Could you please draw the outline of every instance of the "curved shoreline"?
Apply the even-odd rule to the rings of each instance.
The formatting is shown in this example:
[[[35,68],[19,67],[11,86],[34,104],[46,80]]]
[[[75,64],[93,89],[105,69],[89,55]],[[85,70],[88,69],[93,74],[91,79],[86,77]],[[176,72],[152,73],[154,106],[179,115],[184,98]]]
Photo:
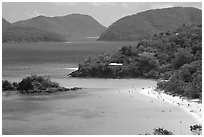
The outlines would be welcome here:
[[[202,110],[202,104],[194,103],[196,102],[188,101],[189,100],[179,98],[178,96],[174,97],[170,95],[166,94],[163,92],[159,93],[154,90],[154,88],[145,88],[147,89],[143,89],[139,91],[141,94],[154,98],[161,100],[162,100],[173,105],[175,105],[182,109],[193,117],[198,123],[202,125],[202,113],[201,108]]]

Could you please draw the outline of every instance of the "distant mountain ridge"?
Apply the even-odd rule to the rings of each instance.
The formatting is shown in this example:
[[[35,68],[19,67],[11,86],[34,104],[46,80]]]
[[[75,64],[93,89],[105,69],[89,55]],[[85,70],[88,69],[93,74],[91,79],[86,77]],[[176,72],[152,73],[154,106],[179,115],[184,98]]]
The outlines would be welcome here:
[[[31,41],[35,42],[40,41],[65,41],[69,38],[72,37],[76,38],[77,37],[98,37],[105,29],[105,27],[103,26],[90,16],[81,14],[70,14],[72,15],[52,17],[40,16],[38,16],[30,19],[19,21],[14,23],[10,23],[4,19],[2,19],[2,26],[3,30],[2,35],[2,41],[5,42],[16,42]]]
[[[101,35],[99,39],[100,40],[107,40],[111,41],[124,40],[137,40],[148,39],[152,37],[152,35],[161,32],[168,31],[172,31],[176,29],[184,24],[201,23],[202,23],[202,11],[198,9],[190,7],[172,7],[174,8],[169,8],[150,10],[142,12],[132,15],[124,17],[115,22],[104,31]]]
[[[43,16],[39,16],[26,20],[19,21],[14,23],[14,25],[18,26],[29,27],[33,27],[38,28],[44,30],[49,30],[50,32],[54,32],[70,37],[74,36],[75,37],[94,37],[99,36],[101,32],[105,30],[105,27],[103,26],[90,16],[89,15],[77,14],[71,14],[69,15],[63,16],[49,17]]]

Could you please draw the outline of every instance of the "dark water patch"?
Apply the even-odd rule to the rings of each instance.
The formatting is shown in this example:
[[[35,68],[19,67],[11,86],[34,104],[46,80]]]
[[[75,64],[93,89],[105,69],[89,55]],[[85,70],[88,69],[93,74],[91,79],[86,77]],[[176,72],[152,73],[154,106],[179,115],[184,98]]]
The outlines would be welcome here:
[[[51,63],[55,62],[60,64],[63,63],[78,63],[85,59],[84,58],[84,57],[96,55],[99,53],[105,52],[109,52],[113,50],[115,50],[119,47],[126,45],[128,45],[132,42],[124,43],[126,42],[118,42],[88,41],[76,41],[73,43],[52,42],[42,43],[29,43],[7,44],[3,44],[2,48],[3,52],[2,51],[3,54],[2,61],[4,65],[13,64],[24,64],[41,64],[50,62]],[[136,42],[132,43],[133,44]]]

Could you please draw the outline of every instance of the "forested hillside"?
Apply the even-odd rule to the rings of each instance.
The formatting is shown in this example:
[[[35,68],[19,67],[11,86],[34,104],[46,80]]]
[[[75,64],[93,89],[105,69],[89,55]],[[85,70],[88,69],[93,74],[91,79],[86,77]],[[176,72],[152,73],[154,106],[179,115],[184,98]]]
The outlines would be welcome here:
[[[105,27],[103,26],[90,16],[81,14],[70,14],[72,15],[52,17],[40,16],[39,16],[26,20],[19,21],[14,23],[10,23],[4,19],[2,19],[2,42],[39,42],[37,41],[51,42],[56,41],[54,42],[63,41],[68,41],[69,39],[85,37],[98,37],[105,29]]]
[[[65,38],[70,37],[96,37],[100,36],[101,32],[105,31],[105,27],[103,26],[95,20],[95,19],[88,15],[80,14],[71,14],[69,15],[63,16],[49,17],[43,16],[39,16],[26,20],[19,21],[14,23],[14,25],[22,27],[33,27],[38,29],[57,33],[65,36]]]
[[[193,98],[201,97],[202,93],[202,25],[198,24],[193,24],[191,25],[184,25],[173,32],[168,31],[163,33],[155,34],[151,40],[144,40],[140,42],[134,46],[125,46],[113,53],[109,54],[102,54],[96,57],[86,59],[83,63],[79,64],[79,69],[76,71],[71,73],[70,76],[75,77],[91,77],[114,78],[157,78],[155,79],[161,78],[169,81],[158,83],[158,88],[163,89],[167,92],[175,94],[183,95],[188,97]],[[109,64],[113,62],[118,63],[124,64],[120,66],[113,66]]]
[[[116,41],[119,40],[138,40],[149,39],[154,34],[167,31],[173,31],[179,27],[184,24],[200,23],[202,23],[202,11],[198,9],[189,7],[172,7],[174,8],[155,9],[146,11],[136,14],[124,17],[115,22],[104,31],[101,35],[99,39],[100,40]]]
[[[58,42],[56,41],[60,42],[65,41],[67,40],[61,35],[53,32],[46,31],[43,31],[43,30],[31,27],[21,27],[14,25],[10,23],[4,19],[2,19],[2,41],[3,43],[12,42],[40,42],[38,41],[51,42],[51,41]]]
[[[12,24],[3,18],[2,19],[2,29],[3,31],[10,27],[12,27]]]

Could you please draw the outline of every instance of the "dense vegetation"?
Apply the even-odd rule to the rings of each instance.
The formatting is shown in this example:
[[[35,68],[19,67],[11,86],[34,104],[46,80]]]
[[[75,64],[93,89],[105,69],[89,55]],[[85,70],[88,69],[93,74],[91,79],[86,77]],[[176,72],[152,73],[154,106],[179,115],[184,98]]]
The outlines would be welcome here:
[[[33,26],[28,27],[22,26],[17,26],[10,23],[7,20],[3,19],[2,20],[2,41],[3,43],[14,42],[41,42],[39,41],[47,42],[51,42],[53,41],[58,42],[56,41],[61,42],[66,41],[66,40],[62,35],[52,32],[47,31],[32,27]]]
[[[153,132],[151,133],[153,134],[147,133],[143,135],[174,135],[174,133],[173,132],[161,127],[157,128],[155,128]],[[189,129],[192,134],[195,135],[202,135],[202,125],[194,125],[190,126],[190,129]]]
[[[55,82],[53,82],[48,78],[42,76],[32,75],[25,78],[23,78],[21,82],[17,83],[18,82],[11,83],[6,80],[3,80],[2,83],[2,87],[3,91],[8,90],[13,91],[11,90],[16,90],[19,92],[17,93],[25,94],[29,94],[38,93],[43,94],[59,92],[63,91],[76,90],[81,88],[75,87],[70,89],[63,87],[59,86],[59,84]]]
[[[168,129],[160,128],[155,128],[152,134],[153,135],[174,135],[174,133],[170,131],[166,130]],[[150,133],[146,133],[145,135],[152,135]]]
[[[153,34],[168,31],[168,30],[172,31],[176,29],[182,25],[183,24],[202,23],[202,11],[198,9],[189,7],[174,7],[172,8],[156,9],[142,12],[122,18],[115,22],[104,31],[101,35],[99,39],[100,40],[108,40],[112,41],[119,40],[137,40],[150,39]]]
[[[201,98],[202,94],[202,29],[202,25],[196,24],[190,25],[184,25],[173,32],[168,32],[156,34],[153,36],[151,40],[144,40],[140,42],[134,46],[125,46],[113,53],[109,54],[102,54],[95,57],[86,59],[83,63],[79,64],[79,69],[76,71],[69,74],[73,77],[92,77],[115,78],[136,78],[140,77],[145,78],[161,78],[168,81],[158,83],[158,88],[163,90],[168,93],[176,94],[184,96],[191,98]],[[109,65],[111,62],[122,63],[122,66],[113,66]]]
[[[163,128],[157,128],[155,129],[154,130],[153,135],[173,135],[173,132],[167,130]]]
[[[10,90],[15,90],[15,87],[13,85],[13,83],[12,83],[7,80],[2,80],[2,89],[3,91]]]
[[[190,126],[190,131],[195,135],[202,135],[202,125],[194,125]]]

